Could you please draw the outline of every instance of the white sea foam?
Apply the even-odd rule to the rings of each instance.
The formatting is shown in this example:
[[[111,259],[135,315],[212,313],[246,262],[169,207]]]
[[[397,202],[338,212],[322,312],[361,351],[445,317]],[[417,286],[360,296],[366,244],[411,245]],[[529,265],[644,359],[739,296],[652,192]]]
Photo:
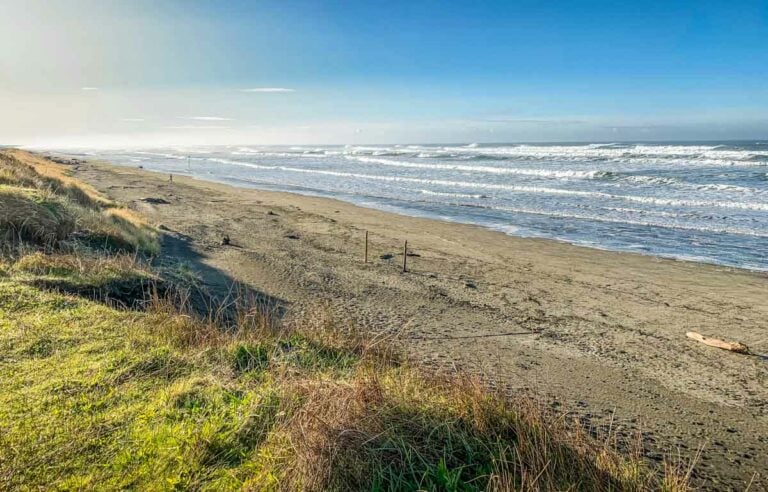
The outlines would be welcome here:
[[[625,201],[655,205],[682,207],[712,207],[762,211],[768,211],[768,203],[680,199],[644,196],[614,194],[594,191],[574,190],[547,187],[471,182],[418,178],[398,176],[386,176],[315,169],[299,168],[287,166],[270,166],[218,159],[210,159],[218,162],[266,170],[279,170],[289,172],[312,174],[390,182],[414,183],[461,188],[470,188],[503,190],[522,193],[537,193],[574,196]]]
[[[453,192],[441,192],[430,190],[425,189],[421,189],[419,192],[426,195],[436,196],[440,196],[458,199],[458,198],[471,199],[480,199],[487,198],[487,195],[479,194],[451,193]]]
[[[474,166],[454,164],[429,164],[376,158],[353,156],[346,156],[347,160],[352,160],[366,164],[374,164],[393,167],[409,168],[431,170],[448,170],[475,173],[505,174],[560,178],[594,178],[605,174],[605,171],[593,170],[582,171],[578,170],[555,170],[499,167],[487,166]]]
[[[622,224],[685,230],[712,233],[723,233],[759,237],[768,237],[768,233],[751,229],[732,227],[696,226],[678,223],[652,221],[648,220],[634,220],[626,218],[611,218],[603,216],[552,211],[511,207],[484,207],[490,209],[509,212],[542,215],[567,219],[573,219]]]
[[[481,146],[476,144],[461,146],[428,147],[424,146],[408,146],[407,149],[430,153],[437,157],[453,155],[463,155],[468,158],[486,156],[490,158],[573,162],[598,161],[661,165],[730,166],[768,166],[768,152],[725,149],[721,146],[659,145],[596,144],[588,145],[525,145]],[[344,153],[351,155],[371,155],[375,153],[401,152],[402,148],[386,146],[347,146]]]
[[[659,185],[701,191],[709,191],[754,194],[760,195],[768,193],[767,189],[760,189],[729,184],[715,183],[690,183],[682,181],[678,179],[660,176],[636,175],[624,175],[616,174],[616,180],[641,184],[658,186]]]
[[[187,159],[187,155],[180,155],[167,153],[151,152],[140,151],[136,151],[135,154],[144,155],[155,157],[161,157],[170,159],[174,159],[178,160]]]
[[[324,150],[324,155],[379,156],[410,156],[428,158],[454,158],[475,159],[482,158],[504,160],[563,162],[602,162],[670,167],[677,166],[725,166],[758,167],[768,166],[768,151],[736,150],[713,145],[637,145],[615,144],[565,145],[521,145],[483,146],[476,144],[461,146],[428,146],[412,145],[378,146],[348,145],[337,151]],[[248,147],[241,147],[236,151],[242,154],[248,154],[268,156],[275,151]],[[306,147],[290,147],[286,155],[307,153]]]

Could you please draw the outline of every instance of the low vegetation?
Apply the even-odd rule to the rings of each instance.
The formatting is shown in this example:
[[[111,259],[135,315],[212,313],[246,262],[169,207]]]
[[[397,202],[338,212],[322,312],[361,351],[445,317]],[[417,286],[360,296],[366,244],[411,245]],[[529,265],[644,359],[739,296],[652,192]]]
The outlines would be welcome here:
[[[73,215],[74,226],[63,235],[21,234],[0,262],[0,489],[29,489],[372,490],[686,490],[686,477],[676,469],[652,470],[635,454],[627,455],[528,400],[509,399],[468,378],[427,375],[403,360],[386,341],[366,338],[349,329],[339,329],[323,305],[294,320],[280,321],[275,311],[243,296],[201,317],[184,302],[183,287],[159,289],[154,286],[169,281],[151,267],[138,241],[131,256],[110,246],[98,249]],[[143,286],[135,304],[107,302],[112,298],[89,295],[87,290],[111,285],[117,280]],[[74,200],[53,189],[23,182],[14,186],[29,194],[39,193],[72,207]],[[118,206],[99,201],[97,208],[76,205],[105,216]],[[64,282],[69,288],[49,287]]]
[[[131,252],[151,255],[158,252],[159,246],[156,232],[131,210],[121,207],[97,193],[91,188],[74,180],[64,167],[25,152],[4,150],[0,154],[0,235],[6,254],[21,246],[50,250],[95,249],[99,253],[105,249],[115,252]]]

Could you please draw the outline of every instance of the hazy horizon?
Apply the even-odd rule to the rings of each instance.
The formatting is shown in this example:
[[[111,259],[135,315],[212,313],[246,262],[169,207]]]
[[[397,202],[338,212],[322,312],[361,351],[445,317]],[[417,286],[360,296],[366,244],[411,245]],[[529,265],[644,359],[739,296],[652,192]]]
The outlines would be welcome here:
[[[549,146],[618,145],[641,145],[645,144],[657,146],[672,145],[695,145],[699,144],[712,146],[734,144],[745,144],[768,145],[768,139],[748,139],[688,140],[597,140],[563,141],[556,140],[498,141],[471,142],[467,141],[421,142],[361,142],[355,143],[343,142],[321,143],[302,143],[298,142],[276,143],[261,143],[250,141],[244,141],[228,143],[175,143],[171,142],[149,145],[138,139],[132,139],[124,144],[117,142],[110,144],[100,144],[96,142],[80,143],[73,141],[67,144],[54,145],[49,143],[36,145],[7,143],[0,143],[0,148],[19,148],[43,151],[58,151],[136,149],[189,148],[226,147],[253,146],[266,148],[275,147],[295,148],[358,147],[370,146],[375,147],[419,146],[469,146],[473,145],[490,146]]]
[[[737,8],[723,2],[646,2],[642,5],[579,2],[563,6],[536,2],[439,3],[433,2],[347,5],[333,2],[130,2],[5,0],[0,32],[6,33],[0,45],[0,144],[55,148],[251,144],[322,145],[326,144],[698,141],[755,140],[768,139],[768,4],[746,1]]]

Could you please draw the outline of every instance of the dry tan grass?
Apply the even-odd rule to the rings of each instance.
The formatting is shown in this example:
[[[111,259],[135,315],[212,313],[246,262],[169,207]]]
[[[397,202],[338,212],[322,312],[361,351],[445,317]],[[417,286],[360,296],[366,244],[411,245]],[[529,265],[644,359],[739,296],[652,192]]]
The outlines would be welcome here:
[[[11,271],[44,276],[50,275],[61,276],[77,275],[92,278],[96,276],[105,277],[115,277],[120,276],[124,277],[139,276],[151,277],[152,275],[145,265],[140,264],[135,256],[127,255],[104,256],[100,255],[84,255],[34,252],[21,257],[10,266]]]
[[[53,200],[34,190],[0,186],[0,237],[7,243],[20,240],[28,240],[43,245],[50,246],[63,239],[73,232],[75,225],[74,221],[67,214],[61,202]]]
[[[82,205],[97,205],[105,207],[115,206],[114,202],[105,197],[91,186],[71,177],[69,168],[32,153],[18,149],[12,149],[1,152],[0,156],[4,155],[6,160],[11,160],[14,166],[27,166],[31,168],[39,181],[44,181],[55,192],[68,195]]]
[[[150,227],[147,221],[138,213],[130,209],[119,207],[114,207],[105,210],[105,214],[110,217],[114,217],[125,221],[137,227],[146,228]]]
[[[71,177],[66,167],[30,153],[18,150],[0,151],[0,184],[6,192],[1,196],[3,207],[0,218],[0,231],[7,241],[28,241],[48,247],[58,246],[59,242],[75,231],[83,232],[87,237],[88,246],[122,251],[139,250],[155,255],[159,247],[155,230],[139,215],[132,211],[118,206],[98,193],[94,188]]]

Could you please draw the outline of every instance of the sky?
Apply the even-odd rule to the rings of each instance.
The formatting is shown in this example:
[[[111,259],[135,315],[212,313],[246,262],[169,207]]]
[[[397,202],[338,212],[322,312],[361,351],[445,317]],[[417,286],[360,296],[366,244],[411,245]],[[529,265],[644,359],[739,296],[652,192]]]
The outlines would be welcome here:
[[[59,147],[74,146],[142,146],[176,144],[304,144],[767,139],[768,131],[768,2],[762,1],[500,1],[224,1],[0,0],[0,144]]]

